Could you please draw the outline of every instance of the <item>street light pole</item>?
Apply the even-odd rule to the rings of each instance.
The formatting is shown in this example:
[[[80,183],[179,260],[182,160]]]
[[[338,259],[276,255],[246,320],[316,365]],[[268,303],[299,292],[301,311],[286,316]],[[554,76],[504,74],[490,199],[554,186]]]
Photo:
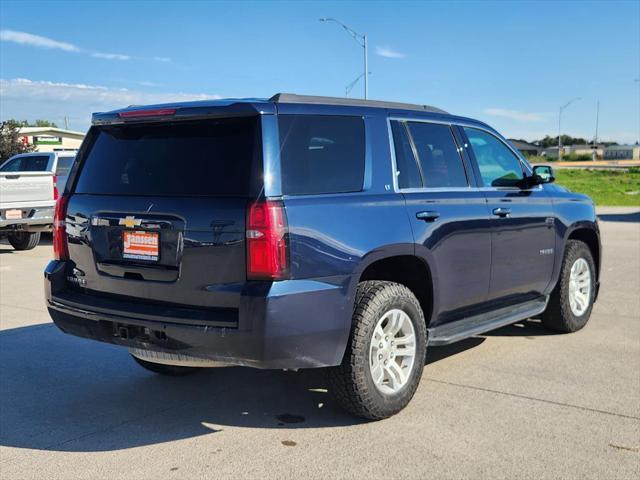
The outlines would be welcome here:
[[[640,142],[640,77],[635,79],[634,78],[634,82],[638,83],[638,104],[639,108],[638,113],[639,111],[638,122],[638,137],[636,141],[636,142]]]
[[[368,99],[368,63],[367,36],[363,34],[363,38],[364,46],[363,44],[364,54],[364,99]]]
[[[561,120],[562,112],[563,108],[561,106],[559,110],[558,123],[558,161],[561,161],[562,155],[562,149],[561,130]]]
[[[597,147],[598,139],[599,117],[599,100],[597,101],[596,116],[595,135],[593,144],[592,159],[593,161],[597,160]]]
[[[559,108],[558,127],[558,161],[561,161],[562,157],[562,150],[561,127],[561,118],[563,110],[567,108],[569,105],[578,100],[580,100],[580,97],[573,98],[564,105]]]
[[[363,48],[364,52],[364,98],[367,99],[368,97],[368,55],[367,36],[356,32],[352,29],[343,23],[336,19],[332,18],[320,18],[319,20],[322,22],[334,22],[341,26],[345,31],[351,35],[358,44]]]

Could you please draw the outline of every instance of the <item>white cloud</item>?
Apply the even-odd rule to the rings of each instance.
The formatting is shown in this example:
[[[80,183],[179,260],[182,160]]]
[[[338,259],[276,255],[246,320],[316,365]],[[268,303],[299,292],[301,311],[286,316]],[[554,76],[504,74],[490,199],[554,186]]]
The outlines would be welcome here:
[[[378,55],[387,58],[395,58],[397,59],[404,58],[408,55],[394,50],[387,46],[377,46],[375,52]]]
[[[524,112],[513,110],[498,108],[488,108],[484,110],[484,113],[489,115],[511,119],[512,120],[530,122],[537,122],[544,121],[545,117],[541,114],[538,113]]]
[[[138,81],[137,84],[141,86],[148,87],[158,87],[163,85],[155,82],[147,81]]]
[[[57,41],[46,37],[35,35],[28,33],[2,29],[4,30],[0,30],[0,40],[26,45],[43,48],[58,49],[70,52],[78,52],[82,50],[80,48],[70,43]]]
[[[94,58],[109,60],[127,61],[132,59],[149,60],[166,63],[172,60],[167,57],[154,57],[150,58],[136,57],[129,55],[96,51],[82,48],[70,43],[55,40],[45,37],[28,33],[4,29],[0,31],[0,40],[39,48],[58,49],[68,52],[81,53],[87,54]]]
[[[155,104],[213,99],[222,98],[218,95],[200,93],[142,92],[122,88],[118,89],[97,85],[79,84],[45,81],[39,81],[21,78],[14,79],[0,79],[0,96],[2,100],[0,107],[0,119],[16,118],[23,119],[46,118],[63,125],[64,116],[68,117],[72,128],[84,130],[90,125],[91,113],[99,111],[106,111],[133,105]]]
[[[110,60],[119,60],[126,61],[131,59],[132,57],[128,55],[119,54],[107,53],[95,52],[91,54],[92,57]]]

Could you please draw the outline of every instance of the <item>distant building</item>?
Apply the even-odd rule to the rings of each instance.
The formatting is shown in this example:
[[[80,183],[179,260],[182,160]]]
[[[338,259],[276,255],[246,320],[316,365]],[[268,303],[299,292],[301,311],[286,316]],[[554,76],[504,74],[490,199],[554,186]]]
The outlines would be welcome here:
[[[534,144],[519,140],[509,139],[510,143],[523,154],[527,156],[537,156],[541,154],[542,148]]]
[[[593,149],[593,145],[585,144],[583,145],[569,145],[567,146],[563,145],[562,150],[563,156],[572,154],[575,155],[587,155],[591,158],[595,149],[597,158],[603,158],[604,150],[603,145],[597,145]],[[558,146],[554,146],[543,149],[542,155],[551,158],[558,158]]]
[[[605,147],[603,157],[606,160],[640,160],[640,145],[614,145]]]
[[[592,156],[594,149],[598,158],[602,158],[604,150],[604,146],[600,145],[595,146],[587,144],[582,145],[577,145],[563,146],[563,155],[573,154],[576,155],[587,155]]]
[[[85,133],[52,127],[22,127],[18,130],[24,144],[36,146],[36,151],[45,152],[77,150],[80,146],[85,136]]]

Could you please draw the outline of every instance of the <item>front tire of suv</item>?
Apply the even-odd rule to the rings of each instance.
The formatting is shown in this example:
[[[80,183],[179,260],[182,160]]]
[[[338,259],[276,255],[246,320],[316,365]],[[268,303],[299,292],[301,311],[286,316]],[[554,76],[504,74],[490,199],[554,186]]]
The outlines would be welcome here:
[[[341,366],[330,368],[328,372],[330,387],[340,405],[354,415],[375,420],[387,418],[397,413],[407,405],[415,393],[421,377],[426,353],[426,328],[424,316],[420,305],[413,293],[404,285],[386,281],[364,281],[358,286],[350,336]]]
[[[41,233],[39,232],[16,232],[8,235],[8,240],[14,249],[18,251],[26,250],[30,250],[36,247],[40,241]]]
[[[162,364],[151,362],[141,359],[133,355],[130,356],[142,367],[154,373],[169,376],[184,376],[192,374],[200,370],[198,367],[192,367]]]
[[[542,316],[542,322],[548,329],[559,332],[568,333],[577,331],[584,327],[589,320],[595,295],[595,264],[589,247],[581,241],[569,240],[566,247],[558,283],[551,295],[548,306]]]

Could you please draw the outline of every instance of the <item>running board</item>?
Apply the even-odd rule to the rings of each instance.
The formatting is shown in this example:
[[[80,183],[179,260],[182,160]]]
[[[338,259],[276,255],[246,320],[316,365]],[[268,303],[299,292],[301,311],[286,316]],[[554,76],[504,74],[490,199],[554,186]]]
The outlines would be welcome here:
[[[542,313],[545,309],[548,301],[548,297],[538,297],[540,298],[520,304],[499,309],[495,311],[474,316],[441,325],[428,329],[428,345],[433,346],[447,345],[469,337],[487,332],[531,317]]]

